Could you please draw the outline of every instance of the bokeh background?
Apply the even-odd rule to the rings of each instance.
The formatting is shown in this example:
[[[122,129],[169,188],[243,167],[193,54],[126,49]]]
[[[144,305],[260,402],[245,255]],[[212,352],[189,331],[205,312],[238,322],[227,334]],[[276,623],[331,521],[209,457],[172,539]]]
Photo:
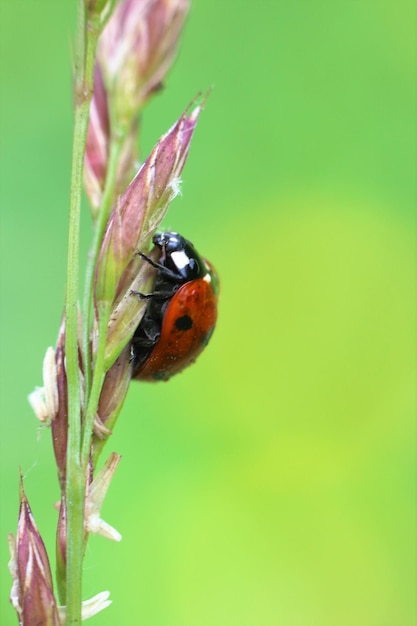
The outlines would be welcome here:
[[[144,115],[141,148],[145,156],[197,92],[215,85],[198,127],[183,178],[183,194],[173,204],[165,225],[186,234],[217,267],[222,281],[219,324],[211,343],[196,365],[166,384],[133,384],[108,450],[124,454],[104,507],[104,517],[124,534],[120,545],[94,537],[88,545],[85,576],[85,598],[109,588],[114,605],[90,623],[162,626],[407,626],[416,625],[415,212],[416,200],[416,4],[406,0],[295,0],[194,0],[175,69]],[[21,465],[34,516],[52,554],[58,492],[48,430],[40,432],[25,397],[40,382],[44,349],[55,342],[64,295],[67,216],[71,142],[70,38],[75,22],[75,0],[0,1],[1,252],[0,621],[3,626],[18,623],[8,601],[7,532],[15,530],[18,508],[18,469]],[[90,226],[87,210],[83,222],[83,256],[89,247]]]

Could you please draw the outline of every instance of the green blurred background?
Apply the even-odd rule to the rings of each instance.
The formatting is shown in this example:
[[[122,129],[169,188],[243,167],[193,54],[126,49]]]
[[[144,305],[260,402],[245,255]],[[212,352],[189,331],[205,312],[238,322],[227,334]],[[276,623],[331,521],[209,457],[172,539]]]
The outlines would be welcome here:
[[[104,507],[104,517],[124,534],[121,545],[93,537],[87,548],[84,597],[109,588],[114,605],[90,623],[160,626],[409,626],[416,625],[415,251],[414,214],[416,202],[416,6],[414,1],[194,0],[178,59],[163,91],[144,114],[141,142],[144,156],[199,90],[215,86],[200,120],[183,178],[183,196],[174,201],[165,225],[186,234],[217,267],[222,281],[219,324],[211,343],[196,365],[167,384],[133,384],[109,448],[124,455]],[[53,552],[58,490],[48,431],[40,431],[25,397],[40,382],[44,349],[55,342],[63,302],[71,138],[70,36],[75,23],[75,0],[0,0],[1,81],[1,380],[0,621],[3,626],[18,623],[8,602],[7,532],[15,530],[18,508],[18,467],[23,469],[28,497],[47,546]],[[86,210],[83,225],[83,256],[89,247],[90,224]]]

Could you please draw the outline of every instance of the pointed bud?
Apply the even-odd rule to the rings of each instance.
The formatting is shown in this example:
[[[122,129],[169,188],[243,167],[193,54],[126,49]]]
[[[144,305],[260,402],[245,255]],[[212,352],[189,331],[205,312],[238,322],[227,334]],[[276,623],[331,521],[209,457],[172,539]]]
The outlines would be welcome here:
[[[131,121],[152,93],[160,87],[175,57],[177,44],[189,6],[189,0],[122,0],[117,6],[106,26],[99,40],[97,55],[98,61],[102,68],[111,103],[111,108],[117,120],[125,127],[130,125]]]
[[[21,478],[21,500],[18,523],[16,542],[10,541],[12,554],[10,569],[13,579],[11,601],[18,613],[20,622],[23,626],[33,624],[41,624],[47,626],[59,626],[61,623],[53,590],[52,577],[48,558],[44,544],[37,528],[23,488],[23,483]]]
[[[103,81],[100,67],[96,66],[94,74],[94,87],[93,96],[90,107],[90,113],[89,124],[86,142],[84,169],[84,180],[86,192],[93,210],[93,215],[96,216],[101,203],[107,169],[110,133],[110,125],[107,99],[107,95]]]
[[[52,440],[61,489],[64,493],[65,487],[66,465],[66,458],[68,434],[68,399],[67,380],[65,362],[65,318],[61,324],[55,353],[58,399],[58,409],[55,419],[51,422],[52,432]]]
[[[164,216],[171,201],[179,192],[180,176],[188,154],[191,140],[201,108],[197,106],[191,113],[185,112],[169,131],[161,138],[133,180],[119,200],[109,219],[103,240],[97,265],[95,281],[95,301],[97,310],[101,302],[114,303],[109,329],[106,359],[112,363],[124,347],[136,328],[143,313],[144,303],[137,298],[131,296],[131,290],[138,290],[138,273],[142,270],[141,281],[146,280],[153,276],[148,264],[143,263],[137,252],[147,250],[150,238]]]
[[[68,399],[65,346],[66,329],[65,331],[65,316],[62,320],[54,353],[55,389],[55,396],[54,400],[56,404],[55,414],[51,422],[52,436],[52,440],[60,484],[62,492],[65,492],[66,463],[66,457],[68,434]],[[81,357],[81,350],[79,350],[79,359],[81,390],[81,406],[83,403],[83,384],[84,378]],[[78,339],[80,345],[80,336]]]
[[[44,386],[36,388],[28,397],[29,402],[40,421],[51,427],[53,444],[59,479],[62,491],[65,489],[66,458],[68,427],[68,403],[67,382],[65,360],[65,318],[63,318],[59,332],[56,349],[48,348],[43,363],[43,378]],[[81,390],[81,405],[83,402],[83,383],[84,379],[81,355],[81,350],[79,350],[79,359]],[[80,318],[79,320],[79,335],[80,333]],[[79,345],[82,341],[78,337]]]
[[[105,444],[108,437],[111,433],[124,402],[128,389],[131,378],[132,365],[131,360],[130,348],[128,345],[114,363],[106,374],[100,396],[97,418],[95,424],[92,448],[93,459],[95,464],[100,453]]]
[[[88,488],[88,493],[86,501],[86,523],[88,532],[98,534],[115,541],[120,541],[121,537],[120,533],[99,517],[104,500],[118,464],[120,462],[121,456],[113,452]]]
[[[112,141],[121,142],[121,137],[112,138],[107,90],[104,84],[100,66],[96,64],[94,75],[94,87],[92,101],[90,107],[90,114],[86,145],[84,167],[84,185],[92,210],[93,220],[97,218],[101,205],[108,171]],[[138,122],[136,118],[124,135],[117,163],[114,187],[114,197],[120,195],[134,175],[137,161],[137,140]]]

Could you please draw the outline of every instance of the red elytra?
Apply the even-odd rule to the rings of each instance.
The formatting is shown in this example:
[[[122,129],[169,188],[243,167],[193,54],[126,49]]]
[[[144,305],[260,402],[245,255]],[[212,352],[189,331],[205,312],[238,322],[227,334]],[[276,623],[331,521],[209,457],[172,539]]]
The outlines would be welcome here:
[[[160,257],[157,264],[144,255],[141,256],[157,268],[154,292],[146,296],[140,293],[138,297],[145,297],[149,300],[145,314],[132,339],[133,378],[146,381],[167,380],[194,362],[207,344],[213,332],[217,318],[218,279],[213,267],[198,254],[191,243],[176,233],[168,232],[154,237],[153,242],[160,250]]]
[[[165,380],[192,364],[207,344],[214,329],[217,317],[217,306],[211,285],[202,279],[198,279],[182,285],[170,301],[164,315],[160,338],[147,359],[135,376],[141,380]]]

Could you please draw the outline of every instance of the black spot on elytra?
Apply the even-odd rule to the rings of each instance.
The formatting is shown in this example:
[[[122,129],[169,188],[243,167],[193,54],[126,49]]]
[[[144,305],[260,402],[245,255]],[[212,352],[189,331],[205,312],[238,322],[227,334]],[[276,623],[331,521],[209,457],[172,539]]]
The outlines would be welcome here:
[[[192,319],[187,315],[185,315],[180,317],[175,320],[175,327],[179,330],[186,331],[184,330],[189,330],[193,325]]]

